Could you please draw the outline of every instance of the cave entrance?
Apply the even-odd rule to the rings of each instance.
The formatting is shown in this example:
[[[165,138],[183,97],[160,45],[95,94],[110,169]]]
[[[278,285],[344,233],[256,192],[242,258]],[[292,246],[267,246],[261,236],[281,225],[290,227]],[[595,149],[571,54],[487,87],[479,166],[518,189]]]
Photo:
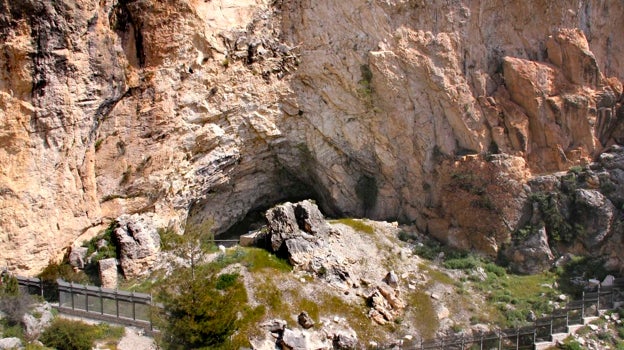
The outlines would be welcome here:
[[[224,240],[228,242],[215,242],[227,247],[233,246],[237,243],[232,241],[238,240],[240,236],[256,230],[260,229],[267,224],[265,216],[265,212],[276,205],[287,202],[295,203],[307,199],[312,200],[318,203],[317,196],[310,193],[306,195],[302,195],[294,197],[289,197],[273,201],[270,205],[265,205],[252,209],[240,220],[228,228],[227,230],[220,234],[215,235],[215,241]]]

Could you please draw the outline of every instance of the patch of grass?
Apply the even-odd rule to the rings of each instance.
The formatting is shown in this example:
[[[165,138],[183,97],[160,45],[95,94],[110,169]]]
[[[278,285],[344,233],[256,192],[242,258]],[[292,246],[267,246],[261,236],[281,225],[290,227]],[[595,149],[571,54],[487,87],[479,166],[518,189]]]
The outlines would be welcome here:
[[[304,298],[300,300],[299,299],[298,305],[295,307],[301,311],[306,311],[311,318],[316,322],[319,322],[319,306],[315,301],[308,299]]]
[[[218,290],[224,290],[229,288],[235,284],[239,276],[239,274],[235,273],[224,273],[226,274],[222,274],[217,277],[217,281],[215,287]]]
[[[469,255],[464,257],[458,258],[449,259],[443,262],[443,267],[450,269],[455,269],[466,270],[473,269],[481,265],[481,261],[473,255]]]
[[[427,339],[433,338],[439,326],[439,321],[433,306],[430,295],[420,290],[413,291],[406,295],[407,307],[406,311],[408,310],[412,312],[415,318],[414,325],[418,329],[421,336]]]
[[[326,292],[319,294],[318,303],[323,306],[320,311],[320,315],[330,318],[333,316],[338,316],[346,318],[348,320],[349,324],[358,335],[361,343],[367,343],[370,341],[375,341],[379,342],[381,340],[376,331],[376,326],[367,315],[368,310],[362,298],[361,303],[357,303],[349,302],[336,295]]]
[[[426,273],[430,278],[430,284],[435,282],[444,284],[449,285],[455,285],[455,280],[454,280],[444,272],[434,269],[422,263],[418,265],[418,269]]]
[[[250,272],[255,272],[266,269],[270,269],[285,273],[292,271],[292,266],[285,260],[280,258],[275,255],[270,253],[263,249],[257,248],[236,248],[244,251],[242,258],[242,264],[248,268]]]
[[[261,283],[256,287],[256,298],[260,303],[266,307],[269,314],[277,316],[282,315],[280,312],[284,311],[283,302],[282,292],[278,289],[276,289],[274,284],[271,278],[267,278]]]
[[[356,230],[357,231],[369,234],[373,234],[374,232],[374,228],[370,225],[367,224],[361,220],[357,219],[349,218],[341,218],[343,219],[332,220],[329,222],[333,224],[337,223],[345,225],[350,227]]]

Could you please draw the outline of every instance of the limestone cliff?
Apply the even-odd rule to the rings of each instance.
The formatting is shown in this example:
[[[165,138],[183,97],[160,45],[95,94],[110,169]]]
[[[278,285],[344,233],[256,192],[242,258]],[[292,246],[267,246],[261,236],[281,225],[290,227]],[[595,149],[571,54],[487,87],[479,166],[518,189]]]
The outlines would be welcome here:
[[[446,194],[456,186],[449,178],[461,155],[501,153],[495,167],[500,182],[520,187],[530,175],[562,170],[592,160],[608,145],[622,143],[623,130],[620,124],[624,50],[623,3],[615,1],[549,1],[515,2],[472,0],[435,1],[387,0],[329,2],[262,0],[58,0],[0,0],[0,157],[3,165],[0,174],[0,263],[34,274],[75,240],[94,235],[112,220],[125,213],[152,213],[156,225],[179,227],[212,219],[215,231],[222,232],[252,211],[285,199],[315,197],[326,213],[413,222],[421,229],[465,248],[479,228],[468,227],[471,208],[459,207]],[[521,200],[503,206],[495,224],[502,227],[488,243],[474,247],[493,255],[520,224]],[[480,155],[473,170],[490,168]]]

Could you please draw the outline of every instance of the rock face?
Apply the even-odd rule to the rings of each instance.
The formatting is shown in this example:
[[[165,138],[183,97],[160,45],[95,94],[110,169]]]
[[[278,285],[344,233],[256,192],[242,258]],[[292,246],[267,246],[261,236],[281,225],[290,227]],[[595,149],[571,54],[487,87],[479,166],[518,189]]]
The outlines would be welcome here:
[[[268,223],[268,231],[267,235],[270,248],[273,252],[283,254],[287,256],[293,265],[308,265],[314,256],[312,252],[316,247],[322,243],[322,238],[329,233],[330,228],[316,205],[307,200],[293,204],[289,202],[279,205],[267,211],[266,216]]]
[[[118,285],[118,274],[117,259],[113,258],[98,260],[98,265],[100,281],[103,288],[116,289]]]
[[[502,208],[501,225],[489,236],[470,223],[490,220],[459,214],[446,197],[442,176],[455,159],[468,154],[503,153],[526,164],[509,179],[525,181],[529,175],[555,171],[588,162],[607,146],[624,142],[621,104],[624,44],[621,2],[582,1],[575,3],[552,1],[534,3],[472,0],[452,1],[347,1],[326,3],[249,0],[236,2],[180,0],[148,1],[97,0],[27,0],[0,2],[0,47],[5,57],[0,63],[0,241],[0,264],[33,275],[51,260],[59,259],[71,242],[91,237],[122,214],[153,213],[154,227],[183,227],[212,219],[215,232],[221,233],[252,211],[294,198],[316,198],[325,213],[415,222],[419,228],[455,245],[496,255],[520,222],[521,202]],[[518,168],[503,166],[502,173],[510,174]]]
[[[117,226],[114,231],[114,234],[120,251],[120,255],[119,259],[123,273],[126,278],[132,278],[140,276],[148,272],[157,259],[160,251],[160,237],[150,218],[146,216],[135,214],[133,215],[124,215],[117,219]]]

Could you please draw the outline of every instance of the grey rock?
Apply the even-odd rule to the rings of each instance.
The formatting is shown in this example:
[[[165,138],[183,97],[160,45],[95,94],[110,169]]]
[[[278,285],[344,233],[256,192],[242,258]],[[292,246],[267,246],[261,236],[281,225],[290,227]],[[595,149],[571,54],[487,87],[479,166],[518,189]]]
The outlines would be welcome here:
[[[356,336],[349,334],[339,332],[335,334],[334,333],[333,342],[334,349],[341,350],[352,350],[356,349],[358,344],[358,340]]]
[[[115,236],[120,247],[120,254],[119,258],[124,276],[128,278],[137,277],[146,274],[154,264],[158,256],[160,249],[160,237],[150,217],[146,215],[132,214],[134,215],[122,215],[117,220],[118,226],[114,231]]]
[[[601,284],[601,287],[609,287],[613,286],[614,280],[615,282],[615,277],[611,275],[607,275],[604,279]]]
[[[303,328],[308,329],[313,327],[315,323],[314,322],[307,312],[303,311],[298,316],[298,322]]]
[[[85,265],[86,259],[86,255],[88,251],[88,248],[84,247],[72,247],[69,255],[69,259],[70,265],[78,268],[83,269]]]
[[[514,242],[504,253],[507,258],[511,263],[511,266],[518,272],[528,274],[533,274],[548,269],[554,261],[554,256],[550,248],[548,237],[545,227],[541,227],[524,241]]]
[[[616,210],[613,204],[601,193],[595,190],[577,189],[575,192],[575,202],[577,206],[577,215],[576,219],[585,229],[581,236],[583,242],[588,249],[602,244],[611,231],[615,215]]]
[[[387,273],[383,280],[385,283],[394,288],[398,287],[399,278],[398,277],[394,271],[391,271]]]
[[[260,328],[261,327],[273,333],[279,332],[283,332],[286,327],[287,323],[286,321],[279,319],[273,319],[260,324]]]
[[[308,350],[307,343],[306,339],[304,334],[300,332],[296,332],[289,329],[285,329],[283,333],[282,342],[288,349],[295,350]]]
[[[118,278],[117,259],[113,258],[109,258],[107,259],[103,259],[98,262],[99,268],[99,274],[100,278],[101,286],[105,288],[110,288],[112,289],[117,288],[118,282]]]
[[[22,319],[22,323],[24,327],[24,334],[26,338],[31,339],[36,339],[49,325],[54,317],[52,313],[50,304],[46,303],[34,308],[32,312],[25,314]],[[38,317],[33,316],[37,312]]]
[[[15,337],[9,337],[11,338],[6,338],[0,339],[0,349],[23,349],[23,347],[22,343],[20,339]]]
[[[277,206],[267,211],[266,216],[268,223],[268,240],[272,251],[286,253],[293,265],[300,265],[308,263],[313,257],[308,254],[319,241],[319,239],[329,233],[330,228],[316,205],[310,201],[306,200],[295,204],[288,202]]]

